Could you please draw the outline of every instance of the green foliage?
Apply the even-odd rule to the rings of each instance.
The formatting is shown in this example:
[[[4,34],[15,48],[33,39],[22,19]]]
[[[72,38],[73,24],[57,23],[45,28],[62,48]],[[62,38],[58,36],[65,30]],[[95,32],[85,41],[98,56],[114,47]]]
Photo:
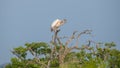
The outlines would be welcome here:
[[[37,43],[33,42],[34,43],[26,43],[25,46],[29,49],[30,47],[30,50],[31,48],[30,53],[32,49],[33,52],[40,54],[44,54],[52,52],[51,51],[48,47],[48,45],[46,43],[42,42]]]
[[[65,59],[63,64],[60,65],[57,57],[52,57],[52,59],[50,63],[50,68],[120,68],[120,51],[114,48],[116,46],[115,43],[112,42],[110,43],[101,44],[104,46],[102,47],[91,47],[85,48],[87,47],[82,46],[80,50],[76,52],[77,51],[72,51],[66,55]],[[6,64],[6,68],[46,68],[47,66],[47,64],[50,58],[51,50],[52,50],[48,44],[44,42],[34,42],[32,43],[27,43],[26,42],[25,47],[19,46],[21,47],[14,48],[12,52],[12,53],[17,56],[13,58],[11,58],[11,63],[7,65]],[[27,58],[28,53],[32,55],[34,57],[32,58]],[[60,48],[60,46],[57,46],[57,50],[56,54]],[[43,56],[45,57],[42,57]]]
[[[112,49],[110,52],[109,62],[109,66],[115,68],[119,68],[120,66],[120,51],[116,50],[117,49]]]
[[[26,42],[25,47],[19,46],[21,47],[14,48],[12,52],[16,57],[12,58],[11,59],[11,63],[6,66],[6,68],[42,68],[40,67],[44,68],[46,63],[45,61],[47,61],[42,59],[45,58],[40,56],[40,55],[44,55],[46,59],[47,58],[49,57],[45,56],[50,53],[51,53],[51,50],[48,45],[44,42],[35,42],[37,43],[34,42],[32,43],[27,43]],[[27,58],[28,53],[29,53],[34,57],[32,58]]]
[[[29,63],[29,61],[25,60],[27,61],[22,61],[17,58],[12,58],[11,60],[11,64],[9,64],[5,67],[8,68],[40,68],[40,66],[34,63]]]
[[[105,46],[108,48],[115,47],[117,45],[113,42],[109,43],[105,43]]]
[[[22,59],[23,57],[25,59],[27,54],[27,52],[26,54],[27,49],[21,46],[17,48],[14,48],[13,54],[17,54],[15,55]]]
[[[59,63],[57,59],[53,59],[51,62],[50,68],[51,67],[59,67]]]

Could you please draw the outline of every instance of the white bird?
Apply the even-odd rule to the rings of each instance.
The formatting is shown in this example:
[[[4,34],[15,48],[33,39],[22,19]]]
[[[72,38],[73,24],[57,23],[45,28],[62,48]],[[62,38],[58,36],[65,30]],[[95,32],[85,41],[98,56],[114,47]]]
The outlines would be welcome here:
[[[58,28],[61,26],[66,23],[66,19],[60,20],[61,19],[57,19],[54,21],[53,22],[51,25],[51,32],[54,31],[60,30]]]

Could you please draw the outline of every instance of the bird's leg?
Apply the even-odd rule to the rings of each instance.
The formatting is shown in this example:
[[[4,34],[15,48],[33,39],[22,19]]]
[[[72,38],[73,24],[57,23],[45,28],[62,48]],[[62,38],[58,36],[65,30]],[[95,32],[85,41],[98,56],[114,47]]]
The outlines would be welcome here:
[[[58,33],[60,30],[61,29],[56,29],[58,30],[54,31],[54,42],[56,45],[56,41]]]

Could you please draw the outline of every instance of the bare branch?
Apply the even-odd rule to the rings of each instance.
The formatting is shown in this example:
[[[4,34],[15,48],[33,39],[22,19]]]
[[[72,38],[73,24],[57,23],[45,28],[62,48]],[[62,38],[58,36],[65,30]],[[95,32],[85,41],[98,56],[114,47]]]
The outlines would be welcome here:
[[[60,39],[61,38],[57,37],[58,44],[63,45],[63,44]]]
[[[84,34],[91,34],[92,30],[84,30],[84,31],[79,33],[77,36],[76,41],[76,45],[80,44],[79,43],[80,36]]]
[[[59,37],[59,39],[63,39],[68,38],[70,37],[64,36],[63,37]]]
[[[74,31],[72,35],[67,41],[65,44],[67,46],[75,37],[75,33],[76,35],[77,31]]]
[[[77,37],[77,38],[81,38],[79,37],[83,34],[91,34],[92,30],[84,30],[84,31],[79,33]]]

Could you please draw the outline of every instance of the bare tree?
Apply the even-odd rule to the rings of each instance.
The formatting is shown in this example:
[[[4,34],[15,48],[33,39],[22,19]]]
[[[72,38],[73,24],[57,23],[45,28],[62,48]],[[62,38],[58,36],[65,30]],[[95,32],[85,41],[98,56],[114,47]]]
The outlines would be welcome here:
[[[48,62],[48,68],[49,68],[51,60],[54,60],[52,59],[56,57],[54,56],[53,58],[53,55],[57,55],[56,56],[58,60],[59,64],[60,65],[64,63],[64,60],[67,54],[68,54],[74,49],[80,49],[78,46],[79,38],[80,40],[81,35],[86,34],[91,34],[91,30],[85,30],[82,32],[78,33],[78,31],[74,31],[72,35],[69,37],[68,38],[65,42],[64,44],[61,40],[61,37],[58,36],[58,34],[60,31],[61,30],[56,30],[58,31],[55,31],[53,36],[52,37],[51,45],[52,43],[51,47],[52,51],[51,53],[50,60]],[[76,40],[74,45],[70,47],[69,44],[75,39]],[[59,48],[57,51],[57,46],[59,46]],[[63,38],[65,38],[64,36]]]

